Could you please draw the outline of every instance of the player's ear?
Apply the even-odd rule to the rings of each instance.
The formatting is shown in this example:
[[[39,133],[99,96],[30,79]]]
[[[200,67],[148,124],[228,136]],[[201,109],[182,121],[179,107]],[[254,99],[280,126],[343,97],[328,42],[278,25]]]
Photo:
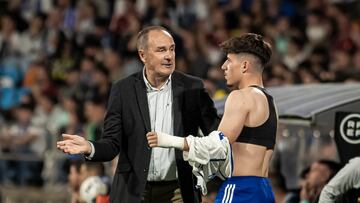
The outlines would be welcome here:
[[[241,68],[243,73],[247,71],[248,71],[249,67],[249,61],[245,60],[244,60],[241,65]]]

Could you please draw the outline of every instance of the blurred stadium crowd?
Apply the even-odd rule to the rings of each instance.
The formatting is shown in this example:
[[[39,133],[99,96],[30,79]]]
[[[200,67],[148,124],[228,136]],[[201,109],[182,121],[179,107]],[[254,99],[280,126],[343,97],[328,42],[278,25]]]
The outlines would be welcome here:
[[[161,25],[167,27],[173,34],[176,45],[176,69],[183,72],[203,78],[207,89],[213,98],[219,99],[228,93],[220,67],[225,58],[217,45],[232,36],[247,32],[261,33],[273,46],[273,57],[264,74],[265,86],[334,82],[360,82],[360,24],[360,1],[342,0],[168,0],[25,0],[0,1],[0,156],[0,184],[31,185],[39,186],[49,184],[67,183],[70,165],[82,157],[61,155],[55,149],[55,143],[63,132],[80,135],[94,141],[99,138],[108,95],[112,83],[142,69],[142,64],[138,57],[136,49],[136,35],[144,25]]]

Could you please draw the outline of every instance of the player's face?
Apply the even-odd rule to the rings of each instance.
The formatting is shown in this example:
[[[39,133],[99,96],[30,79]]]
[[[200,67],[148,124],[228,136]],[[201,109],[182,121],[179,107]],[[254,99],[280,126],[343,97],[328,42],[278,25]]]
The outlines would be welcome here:
[[[150,74],[154,74],[157,76],[169,76],[175,69],[175,44],[171,35],[167,32],[160,30],[153,30],[148,33],[148,40],[146,49],[140,51],[140,58],[144,63],[146,68]]]
[[[237,54],[233,54],[229,53],[228,55],[227,53],[227,58],[225,62],[223,64],[221,68],[224,72],[224,76],[227,82],[227,85],[233,87],[238,87],[242,76],[241,63],[242,62],[240,58]]]

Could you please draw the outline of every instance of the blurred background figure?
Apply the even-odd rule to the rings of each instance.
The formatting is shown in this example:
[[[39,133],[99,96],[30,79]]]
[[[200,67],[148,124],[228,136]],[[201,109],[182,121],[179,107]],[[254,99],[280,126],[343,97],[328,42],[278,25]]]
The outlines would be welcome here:
[[[80,201],[87,203],[94,203],[92,202],[101,203],[105,203],[109,202],[110,198],[109,194],[110,190],[110,186],[111,182],[109,177],[105,175],[105,169],[103,163],[95,163],[85,162],[81,165],[79,177],[81,183],[79,193],[80,197]]]
[[[80,200],[80,193],[79,193],[81,182],[81,171],[80,171],[82,163],[84,163],[81,161],[74,161],[70,162],[68,178],[68,184],[71,196],[71,203],[78,203]]]
[[[313,203],[318,203],[320,194],[323,188],[330,180],[340,169],[341,165],[333,161],[327,160],[319,160],[311,164],[309,168],[305,169],[302,174],[301,188],[299,193],[289,193],[285,198],[284,202],[287,203],[310,202]]]
[[[44,130],[36,126],[32,123],[33,109],[34,109],[33,105],[29,103],[27,104],[24,103],[14,109],[14,122],[6,128],[4,128],[0,135],[1,145],[3,152],[7,152],[17,154],[19,157],[31,155],[38,156],[45,152],[46,145],[45,134]],[[4,171],[1,171],[4,183],[20,185],[24,186],[27,185],[42,185],[40,175],[42,167],[42,162],[34,161],[30,159],[28,160],[1,160]]]

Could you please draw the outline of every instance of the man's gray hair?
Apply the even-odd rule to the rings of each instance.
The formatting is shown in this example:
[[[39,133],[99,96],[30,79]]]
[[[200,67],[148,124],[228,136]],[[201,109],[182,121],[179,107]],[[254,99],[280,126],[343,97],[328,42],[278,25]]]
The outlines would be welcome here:
[[[139,32],[137,38],[137,50],[139,51],[141,49],[147,49],[148,41],[148,36],[149,32],[155,30],[159,30],[164,31],[170,33],[165,27],[159,26],[148,26]]]

